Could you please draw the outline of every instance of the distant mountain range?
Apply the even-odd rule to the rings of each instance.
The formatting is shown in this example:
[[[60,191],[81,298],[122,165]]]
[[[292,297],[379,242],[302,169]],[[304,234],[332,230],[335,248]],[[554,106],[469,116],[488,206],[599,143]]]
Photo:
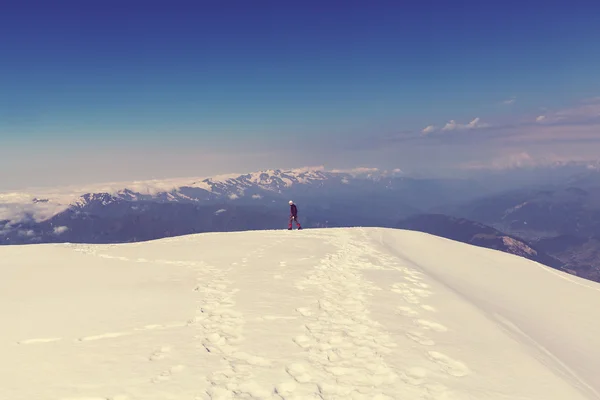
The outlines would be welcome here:
[[[501,193],[482,197],[458,205],[435,207],[436,212],[468,219],[492,226],[498,230],[522,239],[538,249],[561,261],[568,272],[593,280],[600,281],[600,172],[590,170],[588,173],[575,175],[558,184],[522,188]]]
[[[320,169],[299,169],[295,170],[270,170],[247,174],[215,177],[176,183],[166,189],[167,184],[154,182],[146,186],[136,183],[122,187],[112,186],[111,190],[80,193],[55,191],[49,194],[37,193],[11,193],[0,196],[3,218],[0,222],[0,244],[11,244],[62,242],[111,243],[138,241],[198,232],[287,228],[288,200],[292,199],[298,204],[300,220],[304,227],[381,226],[392,226],[400,219],[449,202],[457,203],[471,199],[484,190],[481,186],[467,180],[451,179],[416,179],[403,176],[396,171],[383,171],[368,169],[349,171],[327,171]]]
[[[462,179],[421,179],[408,177],[399,172],[364,169],[349,171],[326,171],[320,167],[291,170],[271,170],[206,178],[104,185],[78,190],[40,190],[23,193],[0,193],[0,244],[50,243],[54,242],[121,243],[203,232],[279,229],[286,229],[289,210],[288,200],[292,199],[298,204],[300,221],[305,228],[320,227],[379,226],[419,230],[456,240],[520,255],[589,279],[600,281],[600,172],[594,169],[538,185],[528,184],[517,189],[503,190],[494,189],[494,183]]]

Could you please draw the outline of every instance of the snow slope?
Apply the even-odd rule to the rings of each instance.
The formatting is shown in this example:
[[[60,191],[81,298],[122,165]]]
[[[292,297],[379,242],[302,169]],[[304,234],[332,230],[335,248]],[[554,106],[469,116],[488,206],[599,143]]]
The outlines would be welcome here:
[[[414,232],[372,228],[202,234],[122,245],[84,245],[62,244],[0,247],[0,399],[16,400],[251,399],[570,399],[599,399],[600,384],[600,285],[568,275],[516,256]]]

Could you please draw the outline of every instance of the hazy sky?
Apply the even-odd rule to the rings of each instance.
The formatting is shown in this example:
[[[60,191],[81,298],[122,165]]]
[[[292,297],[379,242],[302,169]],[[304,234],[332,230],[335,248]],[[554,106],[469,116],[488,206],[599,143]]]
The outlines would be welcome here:
[[[434,1],[395,1],[360,1],[208,1],[184,2],[82,1],[13,1],[0,10],[0,189],[27,186],[177,176],[193,176],[268,168],[322,165],[333,168],[368,166],[430,172],[533,164],[559,160],[586,160],[600,155],[600,2],[591,1],[536,2]]]

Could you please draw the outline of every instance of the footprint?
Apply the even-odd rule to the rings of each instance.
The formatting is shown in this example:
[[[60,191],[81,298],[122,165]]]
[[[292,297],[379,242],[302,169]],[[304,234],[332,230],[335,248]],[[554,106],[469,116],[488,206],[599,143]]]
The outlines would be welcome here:
[[[410,367],[405,371],[403,380],[412,385],[416,386],[420,385],[425,382],[425,378],[427,377],[427,370],[423,368],[417,367]]]
[[[311,381],[311,376],[308,374],[304,365],[299,363],[295,363],[290,365],[286,368],[287,373],[299,383],[306,383]]]
[[[293,340],[298,346],[305,349],[309,347],[310,347],[310,343],[311,341],[309,337],[302,335],[298,335],[300,336],[296,336]]]
[[[397,308],[397,312],[407,317],[412,317],[418,315],[418,312],[411,308],[412,307],[404,306],[398,306]]]
[[[424,298],[431,296],[433,294],[431,291],[424,289],[417,289],[413,288],[412,290],[411,288],[412,293]]]
[[[271,365],[270,361],[262,357],[249,354],[241,351],[236,352],[231,355],[239,361],[243,361],[252,366],[261,366],[266,367]]]
[[[437,311],[435,307],[428,305],[421,305],[421,309],[422,307],[423,309],[428,311],[435,312]]]
[[[415,322],[420,325],[422,328],[432,330],[438,332],[444,332],[448,331],[448,328],[441,324],[434,322],[422,319],[420,319]]]
[[[149,358],[150,361],[160,360],[165,358],[167,354],[171,351],[171,347],[167,346],[165,346],[152,353]]]
[[[170,380],[173,374],[183,371],[186,367],[183,365],[177,365],[171,367],[167,370],[163,371],[161,374],[151,380],[152,383],[157,383],[166,381]]]
[[[276,385],[275,389],[275,393],[281,396],[282,397],[287,398],[287,396],[292,395],[295,390],[296,392],[297,385],[295,381],[286,381]]]
[[[418,297],[413,293],[406,293],[402,295],[404,296],[403,297],[406,302],[410,304],[420,304],[420,301]]]
[[[307,308],[302,307],[300,308],[296,308],[296,311],[302,315],[303,316],[307,317],[312,315],[312,312]]]
[[[226,399],[231,399],[235,398],[236,394],[232,391],[228,389],[216,386],[212,386],[207,389],[206,392],[208,395],[210,399],[219,399],[217,400]]]
[[[438,364],[439,364],[442,369],[449,374],[458,377],[466,376],[471,372],[467,365],[459,361],[455,360],[444,354],[439,352],[433,351],[429,351],[428,354],[431,359]]]
[[[428,338],[422,334],[418,332],[412,332],[408,332],[407,331],[406,336],[412,340],[422,345],[428,346],[432,346],[435,345],[435,341],[432,340]]]

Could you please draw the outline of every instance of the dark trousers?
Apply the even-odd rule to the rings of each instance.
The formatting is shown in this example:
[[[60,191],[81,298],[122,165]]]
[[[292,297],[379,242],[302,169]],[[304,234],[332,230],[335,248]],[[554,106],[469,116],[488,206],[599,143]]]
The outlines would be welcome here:
[[[294,221],[295,221],[297,228],[301,228],[301,226],[299,222],[298,221],[297,216],[290,215],[288,229],[292,229],[293,220]]]

